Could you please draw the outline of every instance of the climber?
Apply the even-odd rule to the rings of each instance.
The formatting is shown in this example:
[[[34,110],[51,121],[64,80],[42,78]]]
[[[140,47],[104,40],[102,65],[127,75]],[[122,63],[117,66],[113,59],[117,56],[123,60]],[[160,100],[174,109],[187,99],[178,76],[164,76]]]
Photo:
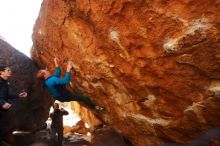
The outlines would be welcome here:
[[[70,81],[71,76],[70,75],[70,71],[75,68],[73,68],[73,63],[69,61],[67,67],[67,69],[66,74],[64,78],[60,78],[61,72],[60,68],[58,64],[57,58],[54,58],[54,62],[56,67],[56,71],[55,74],[52,74],[48,71],[44,69],[39,70],[37,73],[37,78],[44,80],[44,84],[47,88],[50,93],[54,99],[60,101],[60,102],[64,102],[75,101],[82,102],[89,107],[98,111],[103,111],[104,109],[103,107],[95,105],[88,97],[76,94],[77,93],[72,93],[66,89],[66,85],[71,82]]]
[[[12,104],[10,102],[9,104],[9,99],[13,99],[17,97],[23,98],[27,97],[27,93],[26,92],[22,92],[18,94],[12,93],[9,92],[9,84],[8,80],[11,75],[11,71],[9,67],[5,66],[0,66],[0,146],[1,146],[2,139],[3,139],[7,132],[6,129],[7,128],[5,118],[8,110],[11,108]]]
[[[57,140],[58,146],[62,146],[63,134],[63,117],[64,115],[68,115],[69,113],[63,109],[64,108],[59,109],[59,105],[58,103],[54,103],[53,106],[54,111],[50,114],[50,118],[52,119],[51,130],[51,135],[54,143],[56,143]],[[58,135],[58,139],[56,138],[56,134]]]

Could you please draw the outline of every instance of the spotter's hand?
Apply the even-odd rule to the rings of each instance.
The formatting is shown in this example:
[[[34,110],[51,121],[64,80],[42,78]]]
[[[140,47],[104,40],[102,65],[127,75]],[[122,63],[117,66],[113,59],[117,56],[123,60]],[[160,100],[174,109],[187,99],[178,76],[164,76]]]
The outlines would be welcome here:
[[[21,92],[19,95],[20,98],[26,98],[27,96],[27,92]]]

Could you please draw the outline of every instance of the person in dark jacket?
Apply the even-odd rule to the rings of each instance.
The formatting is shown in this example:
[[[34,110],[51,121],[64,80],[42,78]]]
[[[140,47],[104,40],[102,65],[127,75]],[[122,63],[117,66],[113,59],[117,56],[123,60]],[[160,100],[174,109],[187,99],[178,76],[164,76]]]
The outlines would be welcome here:
[[[12,105],[9,101],[9,99],[12,99],[18,97],[23,98],[27,97],[27,93],[26,92],[22,92],[19,94],[10,93],[9,90],[9,85],[10,85],[8,80],[11,75],[11,71],[9,67],[5,66],[0,66],[0,146],[1,146],[2,139],[3,139],[7,132],[6,129],[7,126],[6,125],[5,116],[6,118],[7,110],[9,110],[10,109]]]
[[[54,142],[57,141],[58,146],[62,146],[63,136],[63,117],[64,115],[68,115],[69,113],[63,109],[64,108],[59,109],[59,105],[58,103],[54,103],[53,107],[54,109],[54,110],[50,115],[51,121],[52,119],[51,130],[52,138]],[[58,138],[56,138],[56,133],[58,136]]]
[[[48,71],[43,69],[39,70],[37,74],[37,78],[44,80],[44,84],[47,88],[50,93],[54,99],[59,101],[62,102],[77,101],[82,102],[86,105],[92,109],[98,110],[99,111],[103,111],[104,109],[103,107],[95,105],[88,97],[76,94],[77,93],[72,93],[66,89],[66,85],[70,83],[71,77],[70,73],[73,68],[73,66],[72,62],[69,62],[67,66],[67,69],[65,77],[63,78],[59,77],[61,76],[61,71],[56,58],[55,57],[54,62],[55,62],[56,70],[55,74],[52,74]]]

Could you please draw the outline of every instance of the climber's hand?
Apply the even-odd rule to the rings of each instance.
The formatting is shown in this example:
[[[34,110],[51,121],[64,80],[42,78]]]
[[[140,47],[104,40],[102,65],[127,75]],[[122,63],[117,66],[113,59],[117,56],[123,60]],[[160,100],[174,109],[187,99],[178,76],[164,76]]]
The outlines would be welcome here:
[[[70,72],[73,66],[72,67],[72,62],[69,61],[67,67],[67,72]]]
[[[55,66],[58,67],[59,67],[58,60],[55,56],[54,60]]]

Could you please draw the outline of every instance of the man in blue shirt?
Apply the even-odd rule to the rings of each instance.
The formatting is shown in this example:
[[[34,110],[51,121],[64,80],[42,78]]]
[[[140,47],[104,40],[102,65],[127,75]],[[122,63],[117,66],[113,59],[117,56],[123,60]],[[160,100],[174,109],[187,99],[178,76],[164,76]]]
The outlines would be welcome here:
[[[79,95],[75,93],[72,93],[66,89],[66,85],[70,82],[71,77],[70,72],[73,68],[73,66],[72,62],[70,62],[68,63],[65,77],[61,78],[61,71],[56,58],[55,57],[54,61],[56,68],[56,72],[53,74],[52,74],[48,71],[43,69],[39,70],[37,74],[37,78],[44,80],[44,84],[47,88],[50,93],[54,99],[62,102],[77,101],[82,102],[86,105],[92,109],[95,109],[100,111],[104,110],[104,108],[100,106],[95,105],[88,97]]]

